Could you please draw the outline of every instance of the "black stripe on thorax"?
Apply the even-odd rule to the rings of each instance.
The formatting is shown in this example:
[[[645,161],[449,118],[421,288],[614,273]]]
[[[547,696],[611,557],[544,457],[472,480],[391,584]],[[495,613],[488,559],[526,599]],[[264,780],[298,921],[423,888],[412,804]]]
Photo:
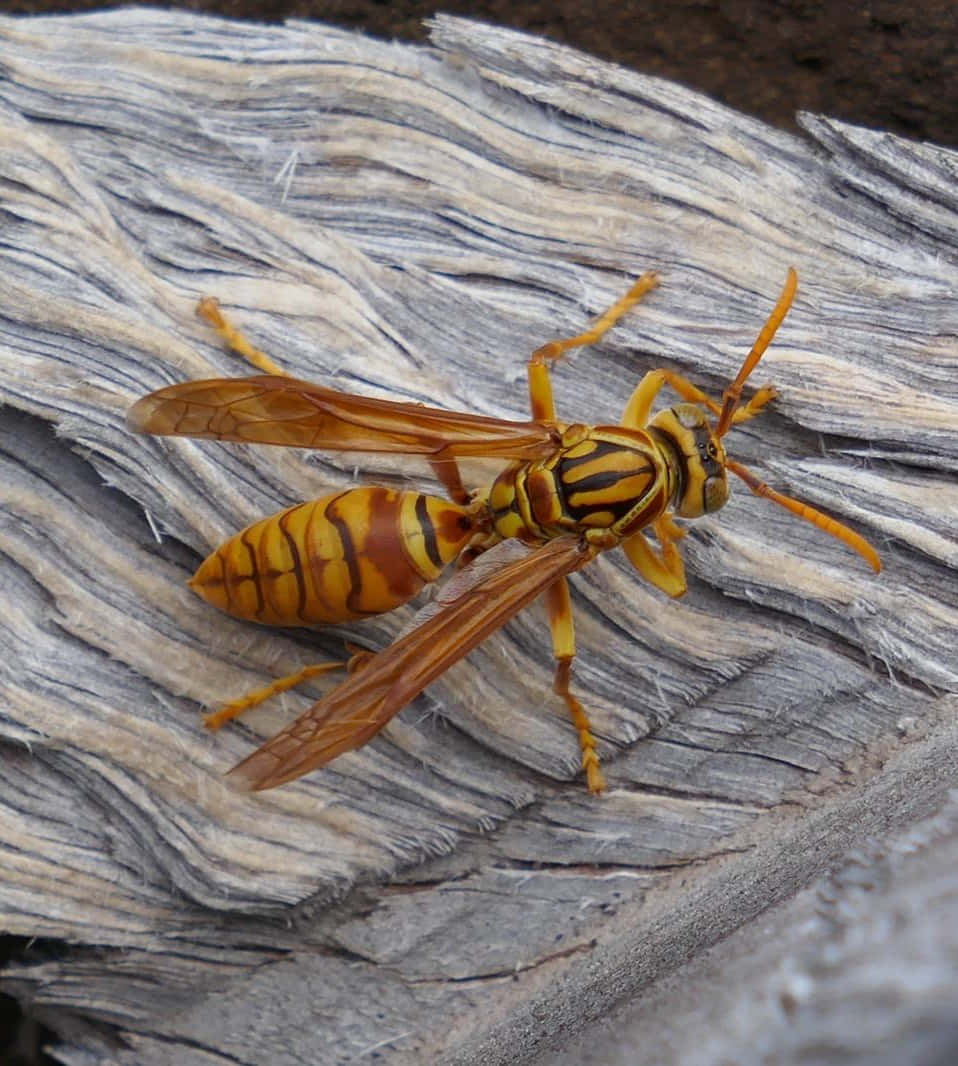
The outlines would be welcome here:
[[[587,517],[594,514],[608,512],[613,516],[613,522],[617,522],[626,516],[640,501],[635,497],[628,497],[615,501],[592,501],[582,504],[567,502],[565,512],[575,523],[584,523]]]
[[[565,496],[582,493],[590,493],[603,492],[613,488],[626,479],[645,474],[655,477],[655,468],[646,461],[643,465],[627,470],[605,469],[573,482],[568,482],[560,476]]]
[[[586,454],[574,457],[563,456],[560,461],[559,466],[565,469],[573,469],[581,465],[595,462],[600,460],[612,453],[623,450],[622,445],[608,441],[591,440],[593,447],[591,451]]]

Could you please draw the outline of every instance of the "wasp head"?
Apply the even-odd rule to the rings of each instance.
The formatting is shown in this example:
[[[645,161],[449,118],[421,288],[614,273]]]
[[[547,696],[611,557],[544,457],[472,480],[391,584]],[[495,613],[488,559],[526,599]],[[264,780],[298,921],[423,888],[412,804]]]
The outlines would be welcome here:
[[[672,477],[673,493],[673,505],[677,514],[685,518],[695,518],[719,510],[729,499],[729,487],[726,474],[726,454],[721,441],[712,428],[703,410],[694,403],[679,403],[671,409],[660,411],[649,424],[665,447],[666,460]]]

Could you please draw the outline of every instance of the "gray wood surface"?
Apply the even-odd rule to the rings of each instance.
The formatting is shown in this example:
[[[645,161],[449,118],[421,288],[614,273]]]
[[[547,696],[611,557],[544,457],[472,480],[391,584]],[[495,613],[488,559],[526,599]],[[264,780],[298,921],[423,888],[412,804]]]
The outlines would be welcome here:
[[[261,27],[136,9],[82,17],[0,22],[0,401],[0,677],[1,929],[61,945],[54,957],[10,970],[5,983],[56,1024],[64,1063],[517,1063],[558,1044],[620,999],[654,987],[861,844],[931,814],[958,780],[954,698],[958,680],[958,432],[955,153],[807,115],[804,140],[773,130],[686,90],[527,36],[441,16],[429,49],[381,43],[314,24]],[[341,657],[343,635],[379,647],[413,619],[415,606],[361,626],[316,633],[273,633],[218,615],[183,586],[199,555],[251,519],[359,479],[420,485],[429,470],[410,463],[132,437],[122,421],[131,400],[169,380],[245,372],[193,314],[198,297],[213,294],[255,341],[293,372],[344,389],[517,418],[526,417],[525,358],[541,342],[578,331],[649,267],[664,281],[597,349],[579,352],[554,374],[560,416],[611,423],[646,369],[670,365],[719,394],[767,315],[790,264],[799,270],[800,295],[758,377],[782,389],[774,410],[730,436],[729,449],[773,484],[835,514],[875,542],[886,566],[879,578],[841,545],[744,491],[683,540],[691,590],[676,603],[643,584],[617,552],[576,576],[577,686],[591,711],[611,788],[597,801],[583,789],[574,730],[550,693],[549,639],[541,612],[530,610],[438,683],[366,748],[291,786],[253,797],[233,794],[220,775],[311,698],[297,693],[210,738],[198,713],[311,660]]]
[[[771,908],[709,950],[699,952],[630,1005],[605,1015],[599,1023],[571,1040],[562,1053],[535,1060],[553,1066],[631,1066],[638,1061],[703,1066],[726,1062],[749,1066],[779,1062],[809,1066],[842,1063],[851,1066],[949,1066],[958,1060],[955,977],[958,966],[958,923],[954,922],[958,887],[958,792],[953,792],[941,811],[905,829],[855,847],[835,869],[779,906]],[[936,752],[918,744],[909,752],[913,770],[924,776],[913,760]],[[870,801],[883,798],[866,788]]]

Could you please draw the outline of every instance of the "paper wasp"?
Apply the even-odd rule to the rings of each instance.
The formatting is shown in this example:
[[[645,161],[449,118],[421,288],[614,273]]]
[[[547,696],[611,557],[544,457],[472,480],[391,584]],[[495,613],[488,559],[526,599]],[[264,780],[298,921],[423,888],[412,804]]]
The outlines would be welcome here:
[[[474,583],[424,623],[382,651],[354,656],[348,677],[230,772],[254,791],[286,783],[365,743],[433,680],[541,594],[547,603],[556,668],[554,689],[564,699],[579,736],[588,787],[595,794],[605,787],[586,711],[569,686],[575,647],[568,576],[608,549],[620,546],[641,575],[672,598],[687,591],[684,564],[675,543],[685,534],[672,516],[691,519],[719,510],[729,498],[728,470],[761,495],[842,541],[880,571],[879,555],[860,535],[802,502],[780,494],[726,454],[722,439],[732,427],[760,413],[777,392],[765,385],[743,404],[741,391],[792,304],[798,279],[790,268],[782,294],[737,375],[717,403],[681,375],[663,368],[647,372],[630,397],[619,426],[590,426],[556,419],[549,365],[571,349],[594,343],[658,282],[655,273],[646,273],[583,334],[540,346],[527,363],[532,421],[510,421],[346,394],[288,376],[230,325],[213,300],[202,300],[199,310],[230,346],[264,373],[252,377],[188,382],[165,387],[139,400],[129,411],[128,424],[138,432],[304,447],[426,456],[449,498],[377,487],[354,488],[292,507],[253,524],[215,549],[189,582],[198,595],[239,618],[283,626],[342,622],[388,611],[412,598],[454,560],[466,561],[510,537],[532,546],[529,553]],[[275,694],[340,665],[324,662],[284,677],[207,717],[211,729]],[[508,461],[492,485],[469,492],[464,488],[457,461],[471,456]],[[653,401],[666,384],[684,401],[651,416]]]

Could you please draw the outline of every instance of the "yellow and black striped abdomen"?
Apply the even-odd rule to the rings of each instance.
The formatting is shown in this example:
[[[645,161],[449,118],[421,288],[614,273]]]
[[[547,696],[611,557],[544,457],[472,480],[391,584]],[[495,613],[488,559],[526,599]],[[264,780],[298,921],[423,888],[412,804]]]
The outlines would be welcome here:
[[[454,503],[415,492],[403,492],[365,486],[295,506],[253,524],[227,541],[206,559],[189,583],[193,589],[209,602],[235,616],[268,624],[289,625],[342,622],[391,610],[412,598],[462,551],[477,526],[472,512]]]

